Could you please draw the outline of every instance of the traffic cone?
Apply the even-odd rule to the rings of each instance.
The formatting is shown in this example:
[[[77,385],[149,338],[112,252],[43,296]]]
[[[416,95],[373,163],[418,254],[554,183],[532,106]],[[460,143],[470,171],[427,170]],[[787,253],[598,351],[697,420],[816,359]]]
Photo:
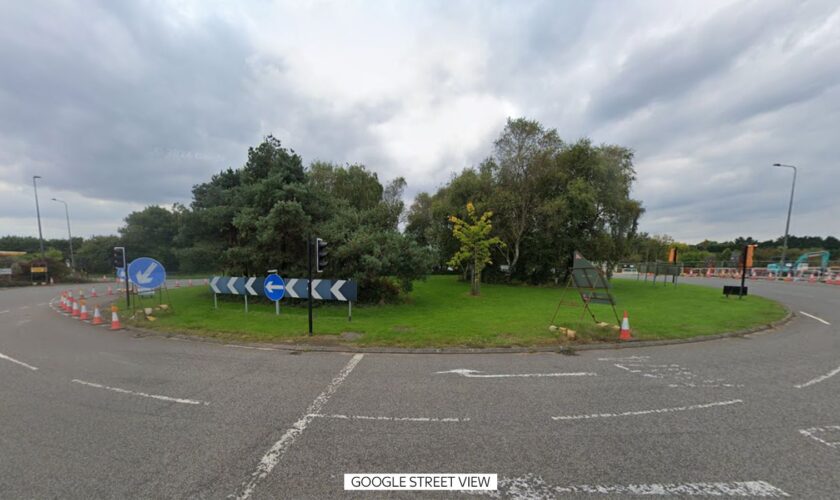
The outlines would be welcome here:
[[[94,298],[98,296],[95,288],[92,288],[91,291],[91,297]]]
[[[208,278],[205,278],[204,281],[204,285],[209,285],[209,281]]]
[[[624,315],[622,320],[620,333],[619,340],[632,340],[630,328],[629,324],[629,320],[627,311],[624,311]]]
[[[74,317],[78,318],[80,314],[79,303],[78,301],[74,301],[73,304],[71,316]]]
[[[111,308],[112,316],[110,330],[120,330],[121,328],[120,322],[118,314],[118,309],[116,305],[112,305]]]
[[[83,298],[80,302],[81,302],[81,306],[79,318],[81,320],[87,320],[90,318],[89,317],[86,306],[86,302]]]
[[[73,291],[68,291],[66,295],[65,312],[69,312],[68,313],[72,312],[73,297],[72,292]]]
[[[180,288],[181,284],[180,286],[180,281],[178,280],[176,280],[175,284],[175,288]]]
[[[113,290],[112,286],[109,285],[107,291],[107,295],[111,296],[112,294],[113,296]]]
[[[92,322],[93,325],[99,325],[103,323],[98,305],[96,305],[94,309],[94,312]]]

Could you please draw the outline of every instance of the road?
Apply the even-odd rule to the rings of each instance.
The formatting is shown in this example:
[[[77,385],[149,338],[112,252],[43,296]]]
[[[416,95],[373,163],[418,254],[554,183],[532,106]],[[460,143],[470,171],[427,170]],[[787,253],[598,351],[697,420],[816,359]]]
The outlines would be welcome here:
[[[784,302],[797,316],[780,330],[743,337],[680,345],[560,354],[434,355],[323,353],[302,354],[133,335],[88,325],[55,312],[50,305],[61,289],[53,286],[0,290],[0,498],[467,498],[463,493],[344,492],[343,473],[498,473],[500,489],[488,498],[622,498],[639,494],[836,498],[840,489],[840,350],[840,286],[758,282],[749,291]],[[686,312],[686,322],[714,310]],[[698,280],[718,287],[721,281]]]

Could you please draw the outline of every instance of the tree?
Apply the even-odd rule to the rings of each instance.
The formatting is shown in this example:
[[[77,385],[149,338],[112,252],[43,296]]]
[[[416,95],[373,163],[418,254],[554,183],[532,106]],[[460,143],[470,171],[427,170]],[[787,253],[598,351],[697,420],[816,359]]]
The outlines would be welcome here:
[[[497,237],[491,237],[492,226],[490,222],[493,213],[488,211],[477,217],[474,205],[470,201],[466,206],[469,222],[461,219],[454,215],[449,217],[449,221],[453,224],[452,234],[460,243],[460,248],[450,260],[449,265],[463,268],[465,264],[470,267],[472,275],[471,282],[471,295],[480,295],[480,285],[481,273],[485,266],[491,262],[490,249],[495,246],[501,246],[505,244]]]

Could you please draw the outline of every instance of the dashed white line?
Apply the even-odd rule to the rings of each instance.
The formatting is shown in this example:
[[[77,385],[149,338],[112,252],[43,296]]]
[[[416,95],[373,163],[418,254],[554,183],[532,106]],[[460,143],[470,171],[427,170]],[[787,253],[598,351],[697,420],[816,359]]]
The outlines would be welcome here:
[[[8,356],[4,354],[0,353],[0,359],[4,359],[11,362],[19,365],[34,371],[38,370],[38,368]]]
[[[635,484],[621,485],[601,484],[561,486],[548,485],[540,476],[529,474],[521,477],[511,478],[499,478],[497,491],[464,491],[463,493],[501,498],[511,498],[519,500],[553,499],[560,495],[575,494],[596,494],[622,496],[711,496],[748,497],[789,497],[788,493],[764,481],[669,483]]]
[[[318,397],[311,403],[302,417],[292,425],[270,449],[264,455],[248,481],[243,484],[241,492],[235,495],[237,499],[242,500],[249,498],[253,493],[259,481],[265,478],[276,466],[284,454],[294,442],[303,432],[315,417],[313,415],[320,414],[323,407],[363,357],[363,354],[355,354],[345,366]]]
[[[838,433],[838,437],[840,437],[840,426],[829,426],[825,427],[815,427],[807,429],[803,429],[798,432],[817,441],[829,447],[836,448],[840,445],[840,441],[829,441],[817,436],[816,434],[820,434],[832,432]]]
[[[312,414],[308,417],[348,420],[385,421],[402,422],[402,421],[411,422],[430,422],[453,423],[468,422],[471,418],[459,418],[415,417],[398,417],[376,416],[342,415],[340,414]]]
[[[166,401],[178,403],[196,405],[208,405],[211,403],[202,401],[151,394],[124,389],[81,380],[77,379],[73,379],[72,382],[91,387],[98,388],[120,393]]]
[[[9,310],[2,310],[1,312],[0,310],[0,314],[3,314],[8,313],[11,311]]]
[[[840,367],[839,367],[823,375],[802,384],[794,385],[795,388],[800,389],[823,381],[836,375],[840,372]]]
[[[447,374],[452,373],[464,376],[470,378],[517,378],[521,377],[525,378],[530,377],[569,377],[592,376],[597,376],[597,373],[587,372],[572,372],[550,373],[532,373],[510,374],[484,374],[480,371],[468,369],[456,369],[452,370],[435,372],[438,374]]]
[[[630,416],[636,416],[654,414],[659,414],[685,411],[725,406],[743,403],[741,399],[731,400],[678,407],[646,410],[630,411],[618,413],[603,413],[583,415],[578,415],[556,416],[550,417],[554,420],[578,420],[600,418],[608,418]]]
[[[803,311],[799,311],[801,315],[802,314],[813,319],[830,326],[831,324],[823,319],[805,312]]]

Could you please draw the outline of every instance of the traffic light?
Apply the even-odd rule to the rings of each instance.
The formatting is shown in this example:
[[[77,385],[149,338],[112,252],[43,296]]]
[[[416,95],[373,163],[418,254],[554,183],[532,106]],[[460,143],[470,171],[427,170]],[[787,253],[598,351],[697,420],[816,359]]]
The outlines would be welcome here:
[[[753,262],[754,252],[757,245],[753,244],[748,244],[745,249],[745,267],[749,268],[753,267]]]
[[[125,266],[125,251],[124,247],[114,247],[113,252],[113,256],[112,261],[114,268],[121,268]]]
[[[327,259],[327,249],[328,243],[319,238],[316,239],[315,254],[316,260],[315,264],[316,272],[322,273],[328,262]]]

